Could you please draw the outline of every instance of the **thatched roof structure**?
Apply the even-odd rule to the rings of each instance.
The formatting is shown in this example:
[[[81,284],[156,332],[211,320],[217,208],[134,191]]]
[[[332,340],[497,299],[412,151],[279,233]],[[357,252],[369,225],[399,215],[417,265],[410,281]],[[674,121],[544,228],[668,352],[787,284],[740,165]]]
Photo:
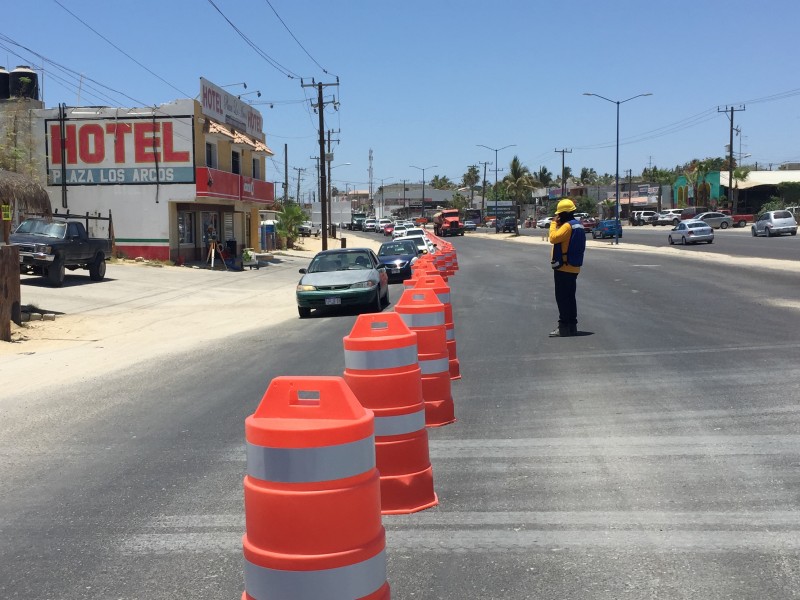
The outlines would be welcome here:
[[[35,214],[50,215],[52,210],[49,196],[46,191],[39,183],[27,176],[4,170],[0,170],[0,204],[5,203],[15,205],[17,211]]]

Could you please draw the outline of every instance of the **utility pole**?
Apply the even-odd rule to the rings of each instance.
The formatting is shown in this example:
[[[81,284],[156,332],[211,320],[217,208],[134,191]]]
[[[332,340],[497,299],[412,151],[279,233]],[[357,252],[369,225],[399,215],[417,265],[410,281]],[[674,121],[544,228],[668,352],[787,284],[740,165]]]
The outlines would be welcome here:
[[[284,164],[284,206],[288,201],[288,144],[284,144],[284,155],[285,159]]]
[[[332,203],[331,190],[331,165],[333,157],[331,153],[331,145],[332,141],[339,143],[339,139],[332,140],[331,135],[334,133],[338,134],[340,130],[335,131],[331,130],[328,130],[326,164],[327,162],[327,175],[328,183],[327,187],[328,203],[328,221],[331,233],[331,237],[335,237],[333,230],[331,208]]]
[[[293,167],[297,172],[297,192],[295,201],[299,206],[300,202],[300,189],[302,176],[302,172],[306,170],[305,168]],[[287,179],[287,188],[288,186],[288,177]],[[288,195],[287,200],[288,202]]]
[[[403,182],[403,206],[404,218],[408,217],[407,211],[406,200],[406,181],[408,181],[404,179]]]
[[[562,157],[562,177],[561,175],[562,183],[562,197],[566,197],[566,188],[565,165],[565,153],[572,153],[572,149],[560,149],[562,150],[555,149],[554,152],[556,153],[560,153]]]
[[[628,196],[629,200],[628,204],[628,208],[629,218],[632,214],[632,169],[627,169],[629,187],[628,192]]]
[[[485,223],[486,222],[485,205],[486,195],[485,197],[486,191],[487,179],[486,177],[487,165],[493,164],[493,162],[489,162],[479,161],[478,165],[479,164],[483,165],[484,169],[483,179],[482,196],[482,202],[481,217]]]
[[[732,203],[732,214],[736,214],[738,207],[738,197],[734,200],[732,200],[733,192],[733,147],[734,125],[734,113],[737,111],[745,111],[745,105],[743,104],[737,108],[727,105],[724,111],[718,108],[718,113],[721,112],[729,113],[730,127],[729,160],[728,200]]]
[[[322,250],[327,250],[328,227],[327,200],[326,194],[327,190],[327,179],[325,171],[321,164],[325,157],[325,135],[324,114],[325,102],[323,96],[323,91],[325,87],[334,86],[339,86],[338,76],[336,82],[327,84],[320,82],[315,82],[313,78],[311,84],[306,84],[301,78],[301,87],[316,87],[318,94],[316,106],[312,102],[312,107],[316,109],[319,117],[319,140],[320,182],[319,188],[320,194],[321,210]],[[334,108],[338,108],[338,103],[335,99],[328,102],[328,104],[333,104]]]

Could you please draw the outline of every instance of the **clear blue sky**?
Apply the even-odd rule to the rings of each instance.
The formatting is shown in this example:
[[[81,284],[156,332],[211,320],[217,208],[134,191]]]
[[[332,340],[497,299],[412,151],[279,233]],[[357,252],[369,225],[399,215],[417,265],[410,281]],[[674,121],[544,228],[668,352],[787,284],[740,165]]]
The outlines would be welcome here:
[[[637,174],[650,163],[667,168],[698,158],[723,155],[729,136],[729,119],[716,108],[745,103],[747,109],[734,115],[742,134],[740,150],[762,165],[800,160],[800,82],[797,76],[799,2],[792,0],[741,1],[704,0],[664,2],[569,0],[555,2],[450,0],[369,1],[213,0],[220,10],[284,71],[273,66],[243,41],[208,0],[137,0],[30,0],[4,3],[0,60],[9,70],[18,64],[43,65],[33,52],[122,93],[111,92],[84,80],[80,103],[119,106],[151,105],[198,94],[200,76],[222,85],[246,81],[248,88],[228,87],[229,92],[261,91],[245,98],[274,103],[261,105],[267,142],[276,155],[268,165],[267,180],[283,181],[284,144],[288,144],[291,189],[296,167],[305,168],[302,190],[314,189],[318,122],[305,99],[316,95],[286,73],[328,83],[340,78],[339,88],[325,88],[326,101],[335,95],[340,109],[326,108],[326,128],[339,129],[334,165],[350,162],[333,170],[334,186],[367,188],[369,148],[374,150],[374,184],[421,180],[422,173],[409,165],[427,167],[426,180],[437,174],[459,181],[469,165],[494,160],[494,153],[478,146],[517,146],[499,152],[500,168],[506,168],[514,153],[533,171],[542,165],[560,174],[561,157],[554,149],[572,149],[565,159],[576,175],[584,166],[615,173],[615,104],[581,94],[590,91],[618,101],[647,91],[653,94],[621,105],[620,173],[630,168]],[[45,61],[45,99],[47,106],[77,103],[77,77]],[[156,75],[131,60],[67,12],[60,3]],[[89,85],[111,97],[101,99]],[[739,153],[740,137],[735,137],[734,150]]]

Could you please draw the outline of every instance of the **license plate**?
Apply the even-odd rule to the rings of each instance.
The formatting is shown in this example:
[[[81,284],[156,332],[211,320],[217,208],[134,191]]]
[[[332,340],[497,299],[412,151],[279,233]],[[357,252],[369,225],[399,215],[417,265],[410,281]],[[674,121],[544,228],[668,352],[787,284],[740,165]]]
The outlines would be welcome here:
[[[392,268],[391,271],[391,273],[395,274],[399,274],[400,273],[400,269],[398,268]]]
[[[341,303],[341,298],[337,297],[332,297],[334,298],[326,298],[325,300],[325,304],[328,305],[340,305]]]

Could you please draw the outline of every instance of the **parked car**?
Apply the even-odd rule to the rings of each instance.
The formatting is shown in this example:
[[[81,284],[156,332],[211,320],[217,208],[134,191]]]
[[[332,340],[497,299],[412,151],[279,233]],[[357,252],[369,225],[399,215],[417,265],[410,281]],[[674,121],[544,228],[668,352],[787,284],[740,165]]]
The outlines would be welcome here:
[[[635,225],[642,225],[651,223],[657,219],[658,213],[654,211],[635,211],[633,214],[633,221]]]
[[[537,227],[540,228],[549,228],[550,224],[550,223],[554,218],[553,216],[549,216],[538,220],[537,223]]]
[[[786,210],[779,210],[767,212],[760,216],[751,228],[751,232],[753,236],[757,236],[764,235],[768,237],[778,236],[787,233],[793,236],[797,234],[797,221],[790,211]]]
[[[701,220],[709,224],[713,229],[726,229],[733,226],[734,221],[732,216],[724,214],[720,212],[705,212],[696,216],[696,220]]]
[[[697,206],[693,207],[684,208],[681,212],[681,220],[691,220],[695,219],[698,214],[704,213],[709,211],[708,207],[702,206]]]
[[[381,263],[385,266],[389,282],[401,282],[411,277],[412,273],[411,267],[416,261],[420,253],[413,239],[403,238],[383,243],[380,248],[377,255]]]
[[[517,231],[517,221],[515,217],[511,216],[504,218],[500,227],[501,232],[510,232],[512,233]]]
[[[702,242],[713,243],[714,239],[714,235],[713,228],[707,223],[701,220],[689,220],[682,221],[672,229],[668,237],[669,244],[674,244],[679,241],[684,245]]]
[[[593,217],[588,216],[580,218],[580,222],[583,227],[585,232],[589,233],[594,229],[597,224],[597,219]]]
[[[298,233],[302,236],[311,236],[313,229],[313,223],[310,221],[304,221],[298,228]]]
[[[681,214],[684,209],[677,208],[673,209],[667,209],[660,212],[655,220],[651,222],[653,226],[660,225],[670,225],[677,226],[681,219]]]
[[[344,249],[325,250],[315,255],[308,267],[298,270],[303,275],[296,288],[296,297],[300,319],[310,316],[311,310],[325,307],[362,306],[379,313],[384,306],[389,304],[389,294],[388,277],[385,266],[381,264],[375,253],[370,248],[350,248]]]
[[[394,228],[392,232],[392,237],[393,239],[404,236],[407,230],[406,226],[398,224]]]
[[[464,222],[464,230],[467,231],[476,231],[477,227],[477,226],[474,221],[468,220]]]
[[[614,219],[600,220],[592,231],[592,235],[593,239],[615,238],[617,236],[621,238],[623,235],[623,230],[621,221]]]
[[[376,219],[367,219],[364,221],[363,230],[366,232],[377,232],[378,223]]]

